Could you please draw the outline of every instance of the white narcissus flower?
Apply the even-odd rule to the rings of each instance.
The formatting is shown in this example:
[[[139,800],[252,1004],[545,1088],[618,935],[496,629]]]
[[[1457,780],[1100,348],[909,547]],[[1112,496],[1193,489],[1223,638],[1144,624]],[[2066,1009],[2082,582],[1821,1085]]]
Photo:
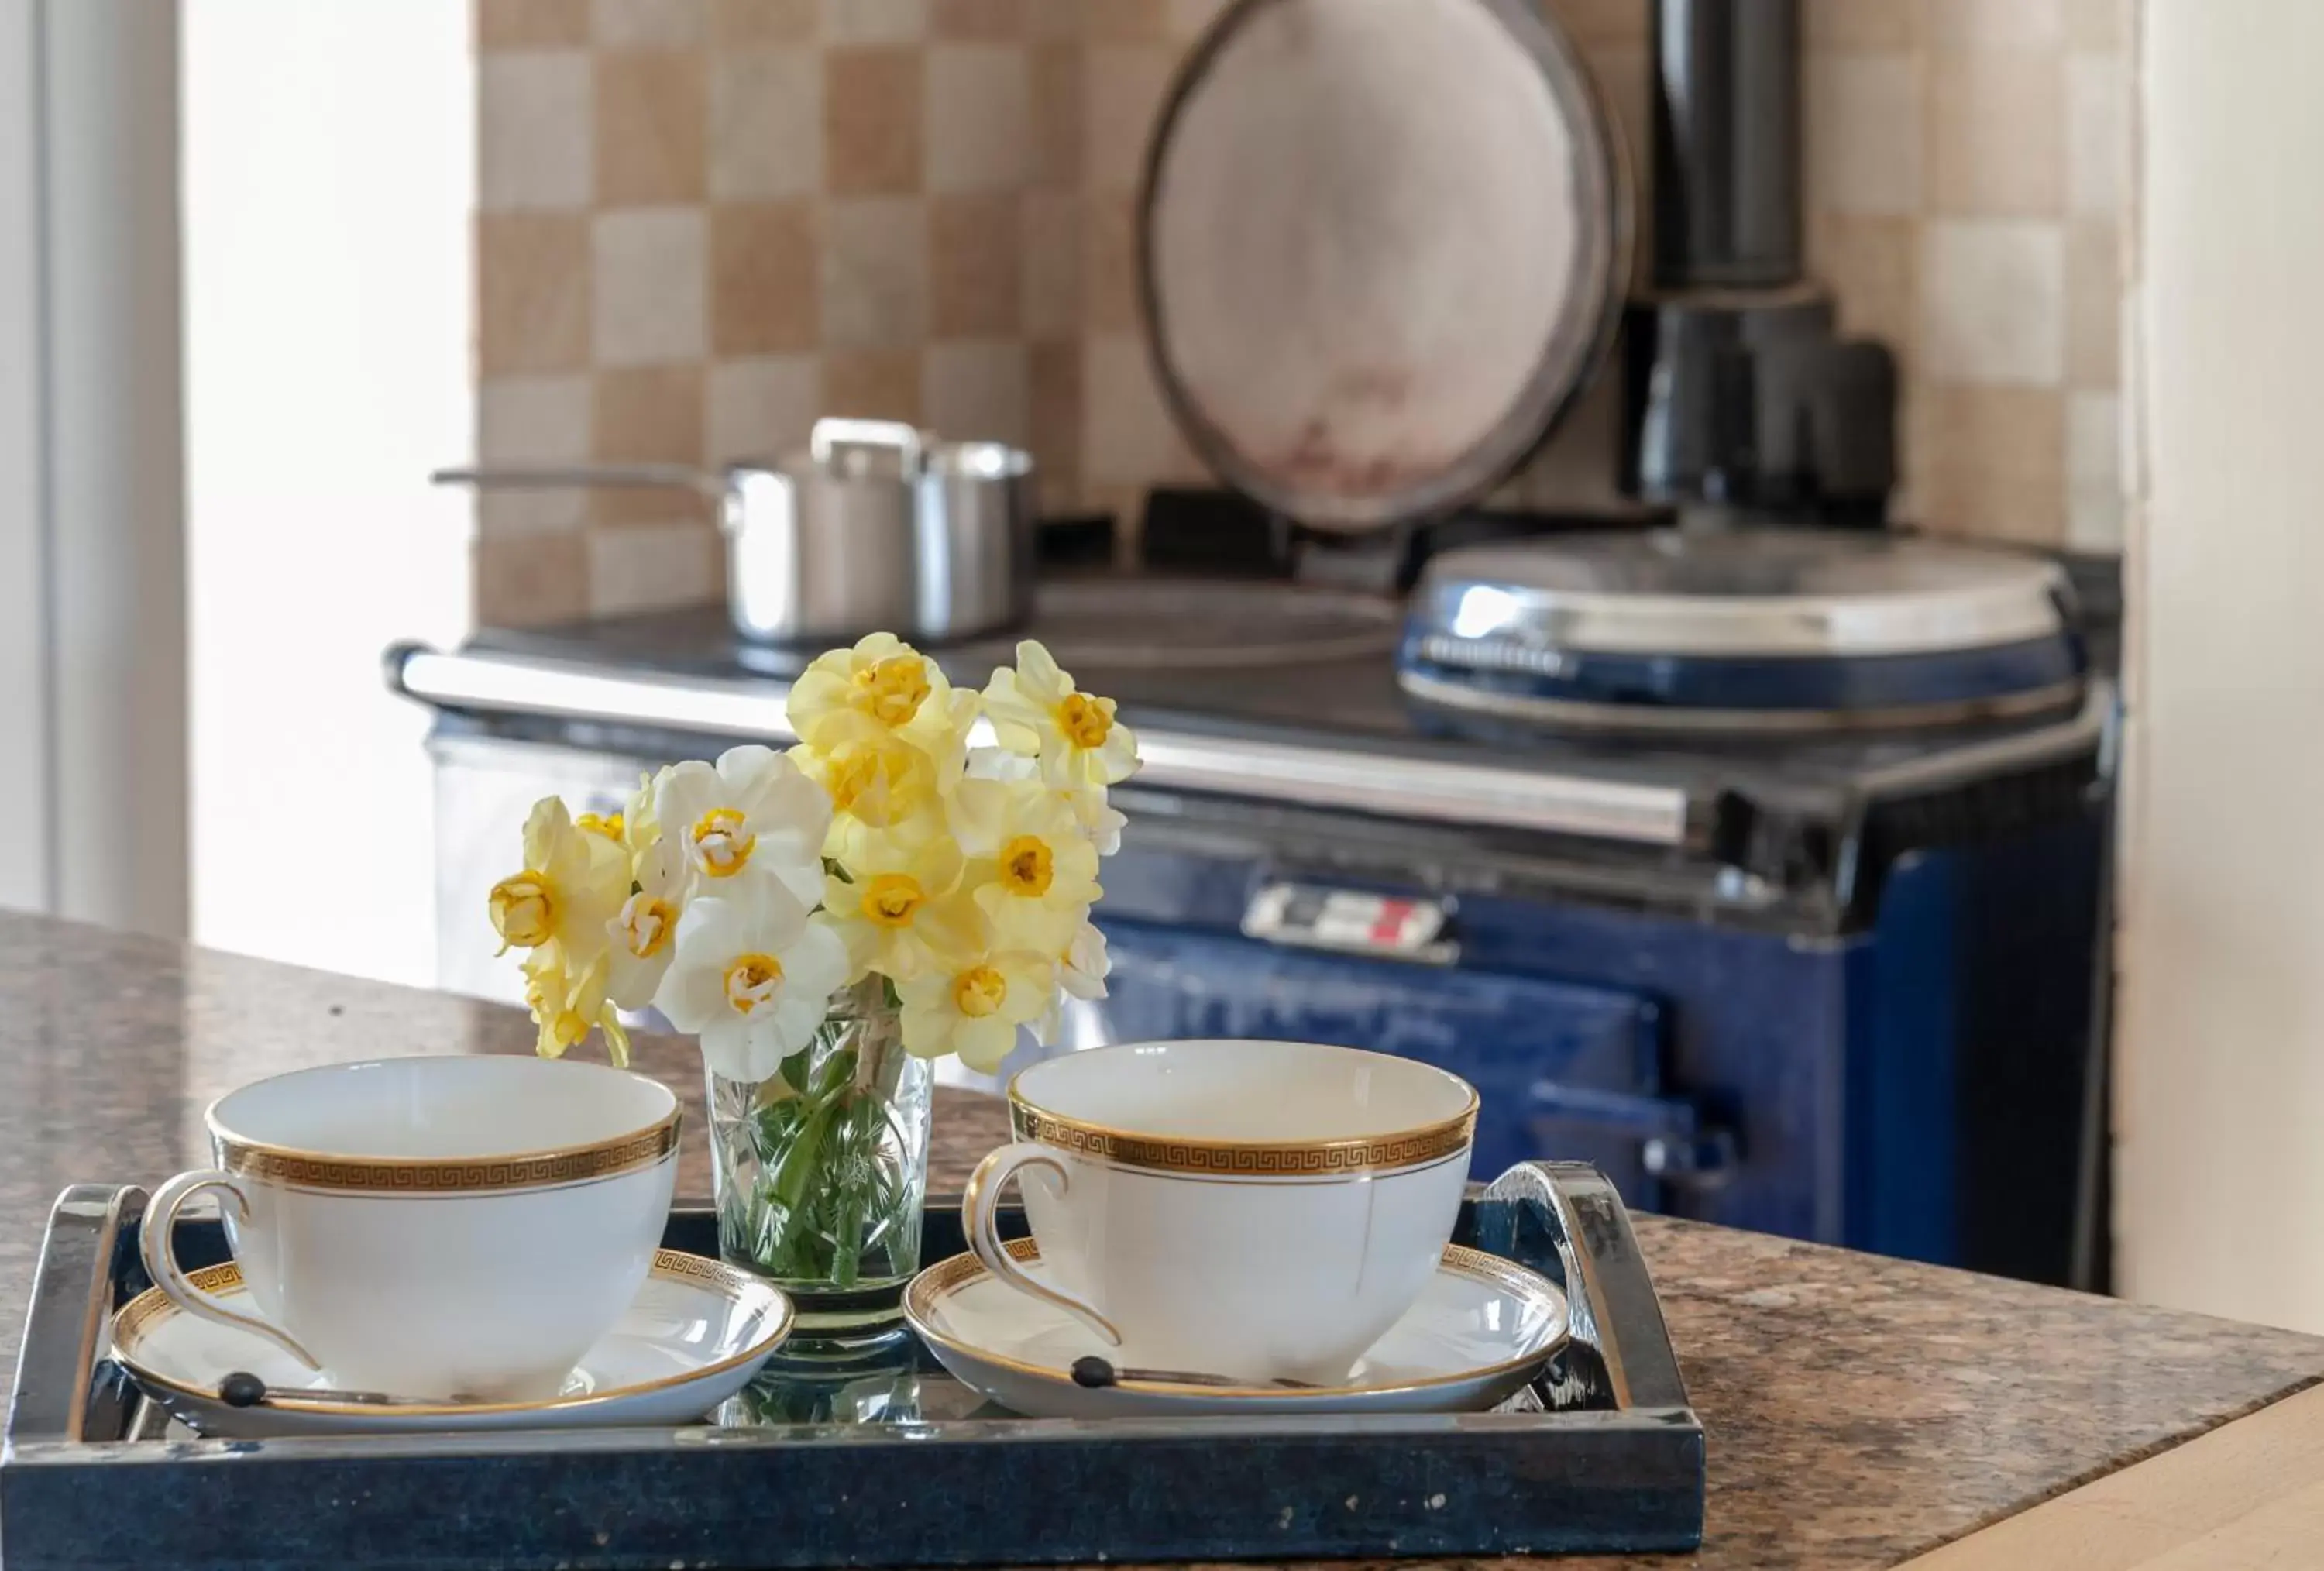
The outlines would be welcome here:
[[[1138,766],[1135,735],[1115,720],[1115,702],[1079,691],[1038,641],[1019,642],[1016,669],[997,668],[983,695],[984,708],[1001,744],[1012,752],[1038,757],[1043,776],[1056,786],[1107,785],[1128,778]]]
[[[999,928],[1056,935],[1056,943],[1038,945],[1043,950],[1061,947],[1084,910],[1100,897],[1097,849],[1084,834],[1066,797],[1043,782],[964,780],[954,794],[952,817],[962,848],[972,859],[966,876],[979,905]]]
[[[976,693],[954,689],[937,665],[890,633],[877,632],[850,648],[832,651],[816,659],[791,687],[787,709],[793,730],[807,746],[822,752],[867,734],[892,734],[918,746],[940,762],[962,749],[980,707]]]
[[[1061,990],[1086,1002],[1108,997],[1106,981],[1111,970],[1110,956],[1104,935],[1084,915],[1060,962],[1056,975]]]
[[[846,979],[844,947],[829,928],[772,879],[733,880],[718,894],[695,897],[679,920],[675,955],[654,1001],[678,1030],[696,1035],[711,1071],[731,1081],[759,1082],[774,1076],[786,1058],[809,1045],[825,1017],[832,994]]]
[[[828,876],[823,891],[824,911],[847,950],[850,981],[873,970],[899,982],[947,957],[979,953],[989,944],[989,923],[961,883],[964,863],[959,845],[950,835],[937,834],[927,839],[892,834],[866,833],[856,842],[854,856],[844,864],[848,877]]]
[[[997,1068],[1015,1045],[1019,1028],[1039,1020],[1053,1005],[1055,983],[1051,961],[1031,950],[1002,950],[933,967],[916,977],[895,984],[902,1004],[903,1045],[916,1057],[935,1058],[955,1051],[969,1067],[986,1073]]]
[[[649,816],[642,823],[652,837],[634,846],[632,866],[632,891],[608,926],[611,938],[608,993],[621,1008],[641,1010],[651,1003],[674,954],[687,873],[683,854],[673,840],[658,833],[658,822]],[[633,842],[641,838],[640,820],[632,817],[628,827]]]
[[[833,802],[823,788],[784,755],[761,745],[731,748],[712,765],[694,760],[669,767],[657,779],[652,805],[663,836],[676,839],[689,869],[688,894],[732,892],[722,887],[747,873],[772,878],[798,902],[810,908],[819,897],[823,880],[822,854],[831,821]]]

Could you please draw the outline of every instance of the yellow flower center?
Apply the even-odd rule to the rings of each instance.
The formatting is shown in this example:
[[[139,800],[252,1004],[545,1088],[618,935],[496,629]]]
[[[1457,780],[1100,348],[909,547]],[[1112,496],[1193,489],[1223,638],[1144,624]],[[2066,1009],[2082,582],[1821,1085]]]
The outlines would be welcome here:
[[[654,956],[669,945],[676,924],[676,912],[668,902],[634,892],[624,905],[621,918],[626,948],[635,958],[645,959]]]
[[[737,1012],[749,1015],[772,1000],[779,990],[784,974],[780,963],[774,956],[755,953],[741,955],[731,962],[724,974],[724,992],[729,1003]]]
[[[891,740],[867,740],[844,744],[834,752],[826,784],[836,811],[851,815],[871,827],[887,827],[911,817],[934,799],[935,775],[927,757],[908,744]]]
[[[1047,893],[1053,880],[1053,854],[1049,846],[1037,836],[1020,836],[1006,843],[1001,857],[1001,881],[1012,894],[1026,898],[1040,898]]]
[[[919,882],[908,874],[886,873],[874,876],[866,883],[860,904],[864,917],[878,925],[892,929],[908,926],[916,910],[926,901],[927,896]]]
[[[1000,1009],[1007,995],[1008,984],[1000,972],[989,966],[979,966],[956,975],[954,986],[954,1001],[960,1013],[969,1019],[989,1018]]]
[[[489,899],[490,916],[495,929],[507,945],[530,948],[547,943],[554,935],[556,907],[553,887],[546,873],[528,869],[519,874],[501,881],[492,889]]]
[[[855,706],[890,727],[901,726],[913,719],[931,690],[923,660],[915,655],[896,655],[881,660],[856,672],[853,679]]]
[[[575,821],[576,828],[596,833],[618,843],[622,840],[624,833],[624,818],[621,811],[606,814],[583,813]]]
[[[690,831],[698,864],[708,876],[722,878],[739,873],[748,861],[755,846],[755,836],[744,833],[745,818],[742,812],[729,808],[715,808],[704,814]]]
[[[1076,691],[1068,695],[1056,707],[1056,718],[1062,733],[1077,748],[1093,751],[1103,744],[1111,728],[1114,706],[1113,700],[1095,698]]]

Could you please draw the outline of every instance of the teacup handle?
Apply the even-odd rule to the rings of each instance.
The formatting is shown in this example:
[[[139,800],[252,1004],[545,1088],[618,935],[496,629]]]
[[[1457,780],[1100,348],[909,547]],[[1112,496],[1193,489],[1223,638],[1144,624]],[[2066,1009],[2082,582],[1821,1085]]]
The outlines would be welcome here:
[[[230,1308],[215,1296],[194,1285],[174,1258],[173,1236],[177,1213],[184,1202],[205,1189],[216,1189],[230,1199],[244,1223],[250,1215],[246,1197],[234,1176],[218,1169],[196,1169],[179,1174],[161,1185],[151,1197],[141,1225],[139,1248],[145,1272],[171,1302],[189,1314],[261,1335],[287,1351],[308,1367],[320,1371],[323,1366],[289,1335],[261,1318]]]
[[[1091,1305],[1038,1280],[1022,1270],[1002,1243],[997,1232],[997,1212],[1001,1196],[1009,1180],[1027,1168],[1044,1169],[1055,1176],[1060,1193],[1071,1183],[1065,1165],[1047,1148],[1036,1143],[1019,1141],[994,1150],[980,1162],[964,1188],[962,1210],[964,1232],[972,1252],[994,1277],[1017,1290],[1065,1309],[1101,1335],[1109,1346],[1120,1347],[1123,1338],[1111,1321]]]

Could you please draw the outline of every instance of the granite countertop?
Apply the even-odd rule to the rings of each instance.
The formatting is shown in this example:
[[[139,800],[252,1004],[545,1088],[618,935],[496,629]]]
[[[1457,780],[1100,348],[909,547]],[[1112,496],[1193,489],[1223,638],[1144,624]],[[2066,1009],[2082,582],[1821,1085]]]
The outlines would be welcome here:
[[[1710,1446],[1708,1538],[1699,1556],[1572,1562],[1579,1566],[1884,1567],[2324,1379],[2324,1339],[2153,1309],[1708,1226],[1643,1216],[1638,1228]],[[210,1099],[249,1079],[309,1064],[412,1051],[529,1051],[532,1030],[520,1014],[493,1005],[257,962],[69,924],[0,913],[0,1365],[12,1372],[42,1227],[56,1192],[73,1182],[143,1181],[206,1161],[199,1116]],[[937,1185],[954,1185],[1006,1132],[997,1104],[964,1094],[939,1093],[933,1164]],[[641,1038],[637,1063],[681,1089],[699,1129],[699,1066],[688,1043]],[[706,1154],[695,1138],[685,1151],[681,1191],[706,1193]]]

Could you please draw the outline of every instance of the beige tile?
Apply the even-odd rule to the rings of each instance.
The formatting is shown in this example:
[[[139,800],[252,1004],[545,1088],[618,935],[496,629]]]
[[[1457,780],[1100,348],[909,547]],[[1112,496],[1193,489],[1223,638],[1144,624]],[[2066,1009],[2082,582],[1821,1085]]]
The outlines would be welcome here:
[[[1953,215],[2052,217],[2063,211],[2066,164],[2062,57],[2051,51],[1980,51],[1943,53],[1934,57],[1929,120],[1931,193],[1934,210]]]
[[[1142,43],[1166,42],[1172,37],[1172,0],[1079,0],[1083,7],[1082,34],[1093,42]]]
[[[2068,402],[2067,457],[2069,504],[2067,543],[2079,550],[2120,550],[2126,485],[2122,470],[2121,410],[2119,398],[2112,393],[2075,393]]]
[[[1644,46],[1650,34],[1652,0],[1547,0],[1543,8],[1577,42],[1587,44],[1609,42]]]
[[[944,43],[927,51],[926,91],[925,186],[930,192],[1013,191],[1026,183],[1029,166],[1030,107],[1028,51],[1018,44]]]
[[[1020,323],[1022,225],[1021,199],[1014,195],[936,197],[929,203],[929,327],[936,337],[989,337],[1015,334]]]
[[[828,348],[882,348],[916,345],[927,335],[929,252],[927,203],[918,198],[862,198],[826,202],[824,212],[821,270],[821,342]]]
[[[2074,55],[2066,60],[2065,75],[2066,207],[2070,213],[2085,216],[2113,217],[2122,206],[2125,167],[2129,156],[2126,127],[2128,84],[2122,60],[2114,55]]]
[[[604,52],[596,58],[595,158],[597,199],[606,206],[643,205],[701,200],[706,191],[706,94],[703,57],[697,52],[657,50]]]
[[[1040,0],[930,0],[928,35],[937,41],[1008,42],[1023,40],[1027,33],[1028,6]]]
[[[1044,191],[1029,192],[1021,202],[1022,243],[1019,256],[1022,290],[1020,321],[1028,336],[1061,337],[1077,331],[1082,322],[1082,199],[1072,193]]]
[[[722,357],[813,349],[820,336],[819,226],[816,207],[807,200],[714,206],[710,217],[710,327],[713,353]]]
[[[1028,70],[1028,178],[1037,184],[1059,188],[1077,185],[1081,177],[1084,152],[1084,57],[1080,46],[1063,42],[1043,42],[1030,50]]]
[[[718,52],[710,63],[709,193],[715,200],[750,200],[809,195],[820,189],[825,171],[823,71],[820,55],[810,47],[745,47]]]
[[[706,31],[707,0],[592,0],[593,33],[598,43],[617,48],[678,48],[700,44]]]
[[[482,465],[565,465],[587,459],[591,424],[592,381],[585,373],[551,376],[486,377],[478,384],[478,462]],[[579,487],[537,489],[481,488],[476,494],[479,531],[488,536],[517,536],[580,528],[586,516],[586,494]]]
[[[1809,259],[1812,273],[1831,289],[1839,303],[1842,331],[1849,335],[1881,339],[1901,354],[1908,354],[1919,336],[1918,274],[1920,225],[1909,217],[1858,217],[1816,212],[1808,226]]]
[[[1170,0],[1167,25],[1170,35],[1177,41],[1192,41],[1199,38],[1213,25],[1227,8],[1231,0]],[[1640,5],[1643,0],[1599,0],[1599,4],[1607,5]]]
[[[621,615],[724,600],[724,545],[718,531],[696,521],[598,526],[586,534],[590,614],[596,616]]]
[[[475,0],[475,38],[479,51],[582,45],[589,42],[590,19],[587,6],[579,0]]]
[[[1933,386],[1924,389],[1927,495],[1923,499],[1924,522],[1939,531],[2054,545],[2063,541],[2066,523],[2065,394],[2050,389]]]
[[[1919,12],[1922,0],[1805,0],[1803,21],[1809,51],[1894,51],[1912,48],[1918,42],[1921,32]]]
[[[1042,508],[1045,513],[1062,513],[1071,506],[1078,492],[1082,429],[1081,352],[1077,340],[1049,340],[1032,343],[1028,355],[1028,440],[1041,479]]]
[[[484,214],[477,219],[477,358],[480,375],[585,370],[590,360],[590,249],[586,217],[563,214]]]
[[[594,361],[602,367],[698,362],[707,348],[706,286],[708,268],[706,214],[700,208],[621,209],[599,214],[592,223]]]
[[[846,418],[894,420],[918,425],[924,420],[921,384],[921,355],[918,348],[838,351],[825,356],[823,375],[825,413]]]
[[[565,534],[497,539],[479,538],[474,547],[475,612],[478,624],[490,627],[528,627],[576,619],[586,614],[588,600],[587,563],[585,535],[576,531]]]
[[[1084,426],[1082,465],[1084,479],[1092,485],[1144,485],[1195,478],[1201,472],[1162,401],[1152,378],[1144,347],[1136,336],[1126,334],[1095,334],[1085,341],[1083,372]]]
[[[816,356],[802,354],[727,361],[712,365],[707,379],[707,458],[712,462],[775,458],[806,448],[815,421],[823,411],[824,398],[821,360]]]
[[[2126,28],[2126,17],[2131,0],[2065,0],[2063,24],[2066,40],[2070,48],[2080,51],[2112,51],[2120,50]]]
[[[825,52],[824,90],[825,190],[840,196],[913,192],[922,188],[923,101],[922,51],[915,47],[882,45],[835,48]]]
[[[1028,349],[1020,342],[954,340],[932,342],[923,355],[923,418],[930,429],[949,439],[991,440],[1023,447],[1029,439]]]
[[[836,43],[908,42],[925,39],[928,27],[928,0],[822,0],[822,29],[825,39]]]
[[[1084,33],[1090,0],[1029,0],[1027,14],[1028,35],[1035,38],[1077,39]]]
[[[699,464],[704,448],[706,376],[699,365],[598,371],[593,384],[592,457],[604,462]],[[589,510],[593,523],[656,522],[710,516],[707,500],[690,487],[597,487],[589,493]]]
[[[820,32],[819,0],[713,0],[710,15],[712,40],[721,43],[775,43],[812,42]]]
[[[586,206],[595,189],[592,158],[593,82],[590,57],[580,50],[496,52],[481,58],[478,66],[478,207],[484,211],[573,208]]]
[[[1923,327],[1919,338],[1920,370],[1941,382],[2057,386],[2064,381],[2064,229],[2060,224],[2021,220],[1943,220],[1927,226],[1919,266]]]
[[[1849,54],[1812,58],[1805,64],[1805,139],[1809,204],[1815,209],[1858,215],[1905,215],[1918,212],[1923,199],[1923,105],[1921,60],[1910,54]]]
[[[2064,0],[1922,0],[1923,35],[1940,49],[2054,49],[2064,42]]]
[[[1173,73],[1175,51],[1167,46],[1104,45],[1088,50],[1084,113],[1086,183],[1093,189],[1134,189],[1140,181],[1145,148]],[[1094,0],[1099,5],[1126,4],[1128,0]]]
[[[2119,380],[2123,274],[2119,234],[2115,222],[2104,219],[2078,219],[2066,231],[2066,357],[2068,384],[2080,389],[2113,389]]]
[[[1101,332],[1134,332],[1139,328],[1140,314],[1138,297],[1136,198],[1125,191],[1087,197],[1083,204],[1081,281],[1085,326]]]

